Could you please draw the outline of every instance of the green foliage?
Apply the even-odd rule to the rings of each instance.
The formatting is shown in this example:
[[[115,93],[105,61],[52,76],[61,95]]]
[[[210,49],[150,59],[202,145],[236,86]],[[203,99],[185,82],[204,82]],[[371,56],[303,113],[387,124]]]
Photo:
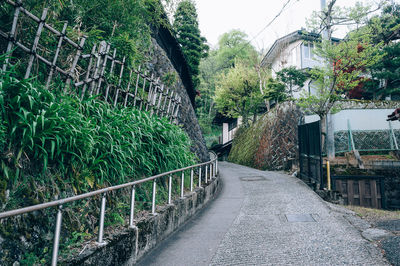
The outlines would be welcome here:
[[[217,141],[216,133],[220,128],[212,123],[217,113],[215,106],[214,98],[217,85],[220,75],[225,74],[235,65],[234,62],[239,61],[248,67],[253,68],[258,58],[258,54],[254,47],[248,42],[246,33],[237,30],[233,30],[223,34],[220,38],[218,48],[211,51],[210,52],[207,58],[202,59],[200,65],[200,84],[198,88],[199,93],[196,99],[196,112],[208,146],[211,145]]]
[[[237,63],[234,68],[230,69],[227,74],[220,75],[217,85],[214,101],[215,100],[217,110],[227,116],[236,118],[240,116],[243,118],[243,123],[246,128],[249,124],[249,119],[251,115],[256,115],[262,102],[263,98],[258,87],[258,77],[254,68],[248,67],[241,63]]]
[[[371,88],[362,88],[375,96],[373,97],[379,99],[392,94],[400,94],[400,43],[396,40],[400,39],[400,4],[395,4],[393,5],[387,5],[383,10],[382,14],[374,17],[369,20],[368,24],[365,28],[371,31],[372,38],[374,43],[384,42],[384,46],[380,53],[384,54],[382,59],[370,67],[372,78],[372,82],[375,86]],[[376,85],[380,81],[384,81],[382,86]]]
[[[218,70],[227,69],[234,66],[235,62],[239,61],[248,65],[253,65],[257,62],[258,54],[254,47],[248,42],[247,38],[248,38],[247,34],[239,30],[232,30],[226,33],[225,33],[219,38],[218,47],[216,58]]]
[[[173,27],[175,31],[178,42],[182,45],[182,49],[189,66],[190,71],[196,88],[199,83],[198,74],[199,76],[199,66],[201,58],[206,57],[209,49],[206,43],[206,39],[200,35],[200,32],[198,24],[197,12],[194,3],[190,0],[184,0],[178,4],[177,10],[174,16],[174,20]]]
[[[272,78],[269,78],[266,83],[266,85],[264,91],[264,97],[269,100],[273,100],[277,102],[281,102],[286,100],[287,97],[285,85]]]
[[[152,25],[156,27],[161,23],[169,23],[163,19],[163,10],[159,0],[100,0],[88,3],[88,1],[84,0],[63,1],[57,0],[24,0],[23,4],[25,8],[39,17],[43,9],[48,6],[49,10],[46,22],[61,30],[64,21],[68,22],[67,35],[76,41],[82,35],[88,36],[85,46],[86,52],[90,52],[93,44],[97,44],[101,39],[111,43],[121,57],[126,56],[128,64],[137,63],[143,63],[149,50],[152,30],[151,29]],[[9,31],[11,26],[13,13],[11,8],[6,3],[0,3],[0,19],[2,27],[5,31]],[[25,22],[19,32],[19,36],[27,40],[33,40],[36,29],[35,27],[27,27],[28,18],[21,18]],[[40,41],[41,46],[53,49],[56,47],[56,39],[45,31],[42,35]]]
[[[278,72],[276,74],[279,81],[286,85],[286,92],[288,96],[293,97],[293,93],[295,88],[297,87],[297,91],[298,91],[303,87],[305,82],[308,78],[307,74],[304,71],[297,69],[293,66],[291,66],[287,68],[284,68]]]
[[[376,85],[369,90],[375,97],[373,98],[381,98],[388,95],[400,93],[400,43],[399,42],[395,43],[391,43],[385,46],[382,51],[384,57],[370,68],[372,74],[372,78],[377,81],[381,80],[385,81],[383,86]]]
[[[384,7],[382,14],[372,17],[368,22],[367,27],[372,30],[373,40],[376,43],[383,42],[388,45],[391,42],[400,38],[400,4],[394,3],[393,4],[389,4]]]
[[[177,126],[172,124],[165,118],[161,119],[133,108],[114,107],[94,98],[81,101],[73,96],[57,95],[28,80],[17,80],[11,72],[0,72],[0,97],[3,101],[1,114],[4,119],[5,133],[5,146],[0,150],[1,176],[0,189],[1,211],[27,206],[94,190],[107,186],[119,184],[194,164],[196,159],[190,151],[190,141],[186,134]],[[11,253],[17,255],[26,254],[22,260],[28,264],[36,263],[47,264],[49,257],[54,222],[54,209],[45,209],[38,214],[6,219],[0,226],[0,235],[8,243],[2,244],[1,259]],[[70,247],[85,240],[98,230],[98,197],[71,203],[64,206],[61,253],[70,252]],[[123,224],[129,212],[129,191],[122,190],[107,194],[107,208],[106,225]],[[146,209],[151,198],[151,182],[137,187],[136,199],[138,204],[136,209]],[[161,179],[158,185],[158,195],[165,195],[166,183]],[[22,235],[30,244],[26,247],[18,240]],[[70,232],[75,232],[71,237]]]
[[[337,6],[337,0],[331,0],[327,2],[327,6],[324,10],[320,11],[314,11],[310,17],[310,18],[306,20],[307,27],[310,31],[319,33],[325,31],[327,32],[327,39],[331,39],[332,33],[336,30],[338,26],[342,26],[345,25],[349,27],[352,26],[356,28],[366,24],[368,20],[368,14],[372,12],[373,8],[370,3],[364,4],[361,2],[356,2],[354,6],[350,7],[343,7]]]
[[[177,73],[175,72],[169,72],[165,74],[164,75],[161,79],[163,83],[164,84],[168,87],[173,87],[177,81],[178,79]]]
[[[383,44],[372,44],[371,39],[371,35],[367,32],[363,33],[356,33],[350,34],[349,39],[343,41],[338,44],[334,44],[327,40],[322,41],[321,44],[316,47],[315,52],[322,60],[323,65],[312,69],[309,73],[313,81],[312,85],[315,89],[315,93],[310,94],[306,91],[299,100],[299,105],[315,114],[319,115],[322,119],[331,109],[336,101],[341,98],[345,97],[346,93],[357,86],[366,79],[362,75],[367,68],[375,64],[381,60],[383,55],[379,51]]]
[[[235,137],[233,141],[232,148],[229,154],[228,160],[237,164],[243,165],[251,167],[255,167],[255,155],[258,148],[260,144],[260,139],[264,132],[263,119],[261,118],[254,124],[247,128],[240,127],[235,134]]]
[[[176,126],[171,124],[165,119],[160,119],[135,109],[118,107],[114,109],[108,104],[94,99],[89,99],[82,102],[73,96],[57,96],[40,86],[25,80],[20,81],[8,75],[2,75],[0,85],[1,94],[4,100],[4,111],[3,115],[6,126],[7,145],[2,152],[1,163],[2,174],[8,181],[9,190],[24,185],[25,180],[34,175],[35,181],[44,184],[48,183],[49,174],[55,169],[69,181],[75,193],[79,193],[100,187],[121,183],[184,166],[193,163],[193,156],[189,151],[189,138]]]

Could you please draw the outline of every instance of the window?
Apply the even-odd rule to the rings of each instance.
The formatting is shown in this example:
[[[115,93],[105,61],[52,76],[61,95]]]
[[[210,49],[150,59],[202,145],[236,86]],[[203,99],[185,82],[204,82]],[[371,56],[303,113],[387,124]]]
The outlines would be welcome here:
[[[313,48],[314,48],[313,44],[309,43],[305,43],[303,44],[304,58],[307,59],[312,59],[313,55]]]

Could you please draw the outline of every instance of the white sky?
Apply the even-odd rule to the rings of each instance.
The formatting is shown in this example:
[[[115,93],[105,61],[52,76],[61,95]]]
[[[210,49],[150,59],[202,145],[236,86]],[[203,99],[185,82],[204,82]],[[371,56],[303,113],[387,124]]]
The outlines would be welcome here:
[[[287,0],[195,0],[198,14],[201,33],[214,48],[218,41],[218,37],[224,33],[234,29],[239,29],[247,33],[250,40],[261,31],[280,11]],[[278,38],[306,26],[305,22],[306,18],[310,16],[313,10],[320,10],[320,0],[292,0],[280,17],[275,20],[273,24],[260,34],[252,43],[258,50],[267,49]],[[356,0],[337,0],[337,6],[353,6]],[[339,32],[332,34],[336,37],[343,37],[345,33],[345,28]],[[362,0],[365,3],[370,1]]]

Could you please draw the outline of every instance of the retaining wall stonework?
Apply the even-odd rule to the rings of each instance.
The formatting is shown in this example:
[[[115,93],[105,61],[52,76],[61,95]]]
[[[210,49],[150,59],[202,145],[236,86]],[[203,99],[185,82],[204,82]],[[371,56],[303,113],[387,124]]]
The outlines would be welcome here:
[[[173,205],[168,205],[157,209],[157,215],[151,215],[137,222],[135,229],[126,229],[114,234],[111,239],[107,239],[107,245],[103,246],[94,245],[75,258],[61,264],[74,265],[132,265],[172,233],[201,209],[207,205],[218,193],[221,187],[220,178],[213,179],[205,188],[197,188],[194,192],[187,195],[182,199],[176,200]]]
[[[202,134],[201,129],[190,98],[187,90],[168,56],[161,46],[153,38],[153,48],[154,52],[151,56],[151,60],[148,66],[152,73],[159,77],[165,76],[166,74],[177,73],[177,80],[174,88],[182,98],[182,102],[178,117],[178,121],[182,128],[189,136],[192,142],[191,151],[195,153],[202,162],[208,161],[209,157],[208,150],[206,146],[204,138]]]

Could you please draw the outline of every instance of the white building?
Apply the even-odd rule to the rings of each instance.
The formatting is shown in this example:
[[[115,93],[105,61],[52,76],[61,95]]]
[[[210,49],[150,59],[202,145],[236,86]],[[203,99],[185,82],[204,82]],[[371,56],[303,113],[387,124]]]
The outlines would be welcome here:
[[[293,66],[299,69],[304,70],[309,69],[322,64],[322,60],[316,55],[314,53],[315,42],[319,41],[321,37],[319,34],[307,32],[303,30],[299,30],[277,39],[265,55],[261,63],[261,67],[270,68],[272,72],[272,76],[276,78],[276,73],[285,68]],[[302,89],[312,93],[313,91],[312,80],[308,80]],[[300,97],[300,92],[295,92],[293,96],[296,98]],[[332,38],[332,42],[339,42],[341,39]]]

